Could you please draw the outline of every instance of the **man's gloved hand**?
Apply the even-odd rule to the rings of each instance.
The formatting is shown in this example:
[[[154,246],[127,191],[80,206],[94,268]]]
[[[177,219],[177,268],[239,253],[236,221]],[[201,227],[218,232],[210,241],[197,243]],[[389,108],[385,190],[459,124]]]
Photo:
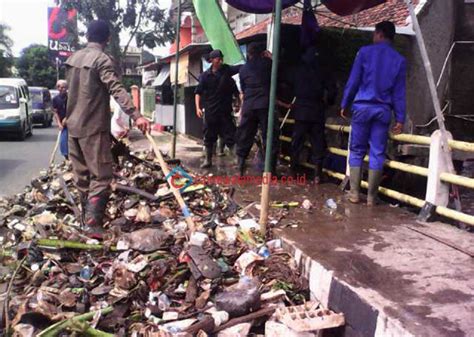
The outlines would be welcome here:
[[[151,125],[149,120],[142,116],[135,120],[135,124],[137,128],[145,134],[146,133],[150,132],[151,128]]]

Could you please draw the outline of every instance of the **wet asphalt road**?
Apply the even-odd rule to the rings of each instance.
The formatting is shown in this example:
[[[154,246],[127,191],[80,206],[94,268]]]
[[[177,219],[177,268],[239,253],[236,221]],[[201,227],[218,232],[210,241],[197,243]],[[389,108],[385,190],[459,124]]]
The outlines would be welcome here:
[[[48,128],[36,127],[33,130],[33,136],[28,138],[24,141],[17,141],[14,137],[0,134],[0,196],[5,196],[21,192],[25,186],[29,184],[32,178],[38,176],[41,169],[45,169],[48,165],[53,148],[57,138],[58,130],[54,125]],[[57,161],[62,160],[58,150],[55,159]]]

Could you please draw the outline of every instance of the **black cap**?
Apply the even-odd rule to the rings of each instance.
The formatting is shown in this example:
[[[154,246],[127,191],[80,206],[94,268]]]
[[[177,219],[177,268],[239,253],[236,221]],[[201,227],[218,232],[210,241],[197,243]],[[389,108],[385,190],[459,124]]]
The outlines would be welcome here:
[[[87,30],[87,37],[89,42],[93,42],[102,43],[106,42],[109,38],[110,34],[110,30],[108,25],[106,21],[102,20],[94,20],[89,23]]]
[[[209,55],[209,59],[218,58],[223,58],[224,56],[220,49],[216,49],[212,51],[211,52]]]

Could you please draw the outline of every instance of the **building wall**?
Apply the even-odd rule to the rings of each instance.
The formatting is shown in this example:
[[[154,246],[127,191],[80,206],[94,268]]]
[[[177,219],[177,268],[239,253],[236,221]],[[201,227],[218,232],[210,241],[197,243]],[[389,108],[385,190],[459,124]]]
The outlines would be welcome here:
[[[262,21],[269,17],[269,14],[255,14],[243,12],[230,6],[223,2],[222,7],[225,14],[228,20],[229,24],[235,35],[242,31],[249,28]]]
[[[474,93],[474,44],[457,44],[453,50],[452,61],[452,70],[450,82],[449,98],[452,104],[446,119],[448,128],[452,133],[455,139],[474,142],[474,134],[472,131],[474,124],[474,111],[472,103],[472,97]],[[460,0],[459,9],[459,16],[457,22],[456,37],[456,41],[474,41],[474,3],[464,3],[464,1]]]
[[[454,0],[428,0],[418,17],[427,49],[436,83],[440,74],[443,64],[454,39],[455,29],[456,5]],[[407,131],[419,134],[430,134],[433,130],[437,128],[437,123],[433,122],[429,126],[419,127],[429,122],[435,115],[425,71],[415,36],[409,38],[409,47],[407,55],[408,66],[407,93],[408,114],[407,127]],[[449,79],[447,75],[440,84],[438,91],[443,109],[447,95]]]

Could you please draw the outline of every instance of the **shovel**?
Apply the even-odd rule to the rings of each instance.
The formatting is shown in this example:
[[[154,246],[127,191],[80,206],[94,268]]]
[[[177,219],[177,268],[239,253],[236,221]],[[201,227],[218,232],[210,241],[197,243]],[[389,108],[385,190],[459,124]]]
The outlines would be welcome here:
[[[171,182],[171,176],[169,175],[170,171],[167,165],[157,144],[153,138],[149,133],[146,133],[146,136],[149,141],[150,142],[157,157],[158,161],[170,187],[177,201],[180,206],[186,222],[192,234],[195,230],[195,224],[192,219],[191,214],[179,190],[175,188]]]
[[[54,161],[55,155],[59,146],[61,134],[61,131],[59,131],[56,142],[51,155],[48,167],[51,167]]]

